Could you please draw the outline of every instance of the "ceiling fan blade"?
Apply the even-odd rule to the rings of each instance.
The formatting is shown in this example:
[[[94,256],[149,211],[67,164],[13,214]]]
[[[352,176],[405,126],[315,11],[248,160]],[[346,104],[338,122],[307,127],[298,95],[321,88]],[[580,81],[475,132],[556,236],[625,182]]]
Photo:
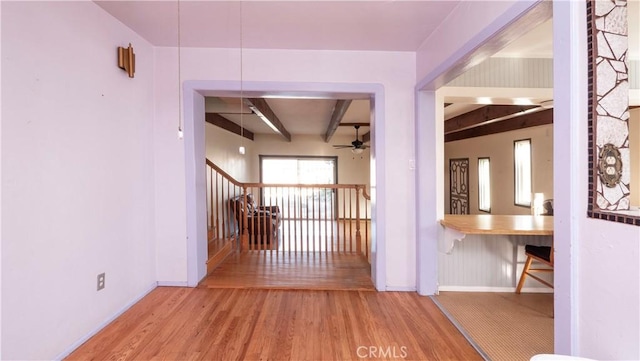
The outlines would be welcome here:
[[[334,148],[340,149],[349,148],[353,148],[353,145],[333,145]]]

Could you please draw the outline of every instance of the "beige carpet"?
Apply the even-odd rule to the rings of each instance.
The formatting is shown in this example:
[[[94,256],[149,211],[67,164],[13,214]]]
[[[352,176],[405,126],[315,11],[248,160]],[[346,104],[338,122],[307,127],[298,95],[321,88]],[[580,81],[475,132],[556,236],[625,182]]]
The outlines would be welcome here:
[[[456,321],[489,359],[495,361],[521,361],[529,360],[533,355],[543,353],[553,353],[553,294],[480,293],[456,292],[441,292],[435,299]]]

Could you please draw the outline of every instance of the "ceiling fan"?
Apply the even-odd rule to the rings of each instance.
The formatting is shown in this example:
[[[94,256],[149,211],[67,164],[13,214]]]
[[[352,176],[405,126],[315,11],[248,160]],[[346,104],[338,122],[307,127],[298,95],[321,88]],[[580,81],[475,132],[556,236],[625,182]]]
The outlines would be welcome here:
[[[356,132],[355,140],[353,141],[352,141],[350,145],[333,145],[334,148],[339,149],[345,149],[350,148],[353,153],[358,154],[362,153],[364,149],[368,149],[368,146],[363,143],[363,142],[359,140],[358,133],[358,131],[360,127],[360,125],[354,125]]]

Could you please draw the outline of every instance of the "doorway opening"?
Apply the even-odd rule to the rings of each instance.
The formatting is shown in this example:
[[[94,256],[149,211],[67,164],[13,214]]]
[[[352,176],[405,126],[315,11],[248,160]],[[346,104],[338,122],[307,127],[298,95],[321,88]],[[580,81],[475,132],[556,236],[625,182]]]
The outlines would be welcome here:
[[[207,190],[205,169],[203,165],[205,161],[205,118],[204,109],[205,97],[239,97],[241,84],[245,97],[273,97],[284,96],[288,97],[338,99],[368,99],[371,105],[371,155],[370,160],[372,172],[370,176],[371,208],[371,255],[370,276],[377,290],[385,290],[385,248],[384,239],[376,237],[376,234],[384,234],[384,197],[385,193],[384,174],[384,153],[379,145],[384,143],[384,100],[383,87],[378,84],[348,84],[253,82],[201,81],[187,81],[184,86],[185,121],[184,132],[186,167],[187,201],[187,224],[188,246],[187,253],[189,285],[195,286],[206,276],[207,244],[207,207],[206,198]]]

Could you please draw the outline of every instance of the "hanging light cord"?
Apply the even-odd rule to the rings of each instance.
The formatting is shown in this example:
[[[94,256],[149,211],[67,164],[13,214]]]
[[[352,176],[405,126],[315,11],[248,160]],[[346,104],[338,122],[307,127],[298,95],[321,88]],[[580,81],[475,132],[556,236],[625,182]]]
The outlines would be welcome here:
[[[178,134],[179,138],[183,138],[182,111],[181,84],[181,23],[180,4],[180,0],[177,0],[177,31],[178,39],[177,38],[178,51],[178,107],[179,114],[178,119]]]

